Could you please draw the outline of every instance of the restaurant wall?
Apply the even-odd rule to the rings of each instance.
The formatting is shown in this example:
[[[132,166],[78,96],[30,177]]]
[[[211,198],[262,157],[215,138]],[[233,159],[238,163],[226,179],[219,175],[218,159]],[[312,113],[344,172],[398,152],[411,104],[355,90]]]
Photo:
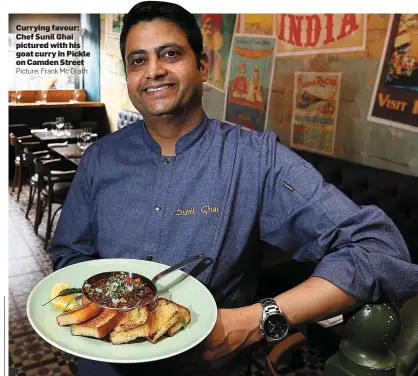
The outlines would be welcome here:
[[[411,131],[368,121],[367,117],[387,31],[390,15],[367,15],[367,32],[366,47],[365,51],[314,54],[300,56],[276,57],[268,118],[266,128],[277,133],[284,144],[290,145],[294,90],[294,75],[296,71],[309,72],[341,72],[341,85],[334,151],[333,155],[337,158],[347,160],[381,169],[390,170],[409,175],[418,176],[418,133]],[[210,87],[206,87],[204,98],[205,109],[211,117],[222,118],[224,110],[224,94]]]
[[[353,52],[323,53],[309,55],[276,57],[273,72],[270,102],[266,128],[277,133],[284,144],[290,145],[295,72],[341,72],[341,85],[333,155],[338,158],[382,169],[390,170],[409,175],[418,176],[418,133],[408,130],[367,121],[367,117],[388,27],[390,15],[367,15],[366,50]],[[118,22],[116,17],[101,15],[101,100],[106,106],[112,130],[115,130],[118,111],[122,108],[134,110],[127,94],[125,79],[118,54],[118,33],[112,28]],[[205,110],[210,117],[222,120],[224,112],[225,93],[205,84],[203,102]],[[119,67],[116,63],[119,58]]]
[[[100,97],[100,101],[105,104],[111,131],[117,130],[117,122],[118,114],[121,109],[136,111],[132,104],[127,94],[126,81],[119,49],[119,33],[112,28],[113,18],[113,14],[100,14],[101,33],[100,38],[100,59],[101,63],[100,70],[100,84],[101,88]]]

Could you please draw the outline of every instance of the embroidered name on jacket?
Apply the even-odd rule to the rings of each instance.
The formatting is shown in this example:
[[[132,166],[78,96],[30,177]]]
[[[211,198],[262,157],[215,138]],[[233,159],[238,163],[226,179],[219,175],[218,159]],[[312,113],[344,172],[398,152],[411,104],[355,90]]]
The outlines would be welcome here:
[[[212,206],[208,204],[206,204],[202,206],[197,210],[193,207],[188,208],[184,209],[176,209],[176,211],[175,215],[178,216],[184,216],[200,214],[204,215],[208,215],[214,213],[219,213],[219,209],[216,205]]]

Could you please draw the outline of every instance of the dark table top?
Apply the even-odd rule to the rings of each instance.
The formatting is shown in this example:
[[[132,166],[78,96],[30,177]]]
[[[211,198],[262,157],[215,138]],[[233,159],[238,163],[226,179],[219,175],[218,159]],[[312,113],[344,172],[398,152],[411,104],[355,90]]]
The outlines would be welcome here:
[[[72,130],[68,132],[72,133],[70,134],[69,135],[67,130],[65,134],[63,129],[62,131],[61,129],[60,135],[58,135],[50,130],[46,132],[32,132],[33,135],[42,141],[53,142],[51,141],[62,142],[68,140],[74,140],[78,137],[77,136],[81,134],[82,129],[72,129]]]
[[[72,162],[76,165],[78,166],[83,152],[76,144],[69,144],[65,146],[50,146],[49,148],[56,153]]]

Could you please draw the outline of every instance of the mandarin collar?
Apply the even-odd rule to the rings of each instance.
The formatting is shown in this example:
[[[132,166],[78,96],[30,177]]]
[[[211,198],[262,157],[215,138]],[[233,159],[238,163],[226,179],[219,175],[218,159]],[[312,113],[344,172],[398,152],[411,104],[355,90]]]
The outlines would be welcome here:
[[[205,113],[202,120],[191,130],[187,133],[183,135],[178,139],[175,148],[177,156],[185,152],[195,145],[200,139],[203,135],[208,125],[209,120]],[[154,152],[161,155],[161,150],[160,146],[149,134],[147,130],[145,124],[143,120],[141,128],[144,141],[147,146]]]

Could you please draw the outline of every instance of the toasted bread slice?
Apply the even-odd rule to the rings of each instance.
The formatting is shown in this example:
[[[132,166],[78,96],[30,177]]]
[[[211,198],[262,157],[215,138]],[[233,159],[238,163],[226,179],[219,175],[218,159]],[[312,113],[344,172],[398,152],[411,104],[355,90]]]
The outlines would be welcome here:
[[[109,336],[111,343],[116,344],[120,344],[129,342],[142,337],[147,337],[149,334],[150,324],[147,320],[150,312],[148,307],[141,307],[127,312],[123,312],[120,314],[119,321],[116,327],[111,331]]]
[[[134,340],[138,338],[145,338],[149,336],[150,330],[150,316],[148,316],[148,320],[144,324],[124,330],[120,330],[116,331],[114,330],[110,332],[109,336],[111,343],[116,345],[126,343]]]
[[[97,305],[93,303],[78,309],[63,313],[56,318],[58,325],[62,326],[66,325],[70,325],[84,322],[99,314],[101,312],[101,308]]]
[[[150,332],[147,338],[150,342],[155,343],[159,340],[158,339],[166,333],[170,327],[176,323],[180,316],[180,312],[175,303],[164,298],[160,298],[155,301],[153,310],[151,311],[149,316],[150,324]]]
[[[144,305],[144,307],[134,309],[130,311],[126,312],[121,312],[119,318],[118,324],[116,326],[113,330],[113,332],[124,331],[136,328],[144,324],[147,320],[150,311],[148,307]]]
[[[189,323],[191,319],[191,315],[189,309],[177,303],[175,303],[180,313],[180,317],[175,324],[171,326],[168,330],[166,334],[168,336],[172,336],[175,334],[179,331]]]
[[[103,309],[101,313],[97,316],[89,320],[79,324],[75,324],[71,326],[71,334],[77,336],[85,336],[97,338],[103,338],[117,325],[119,317],[120,312],[116,310],[110,309]]]

